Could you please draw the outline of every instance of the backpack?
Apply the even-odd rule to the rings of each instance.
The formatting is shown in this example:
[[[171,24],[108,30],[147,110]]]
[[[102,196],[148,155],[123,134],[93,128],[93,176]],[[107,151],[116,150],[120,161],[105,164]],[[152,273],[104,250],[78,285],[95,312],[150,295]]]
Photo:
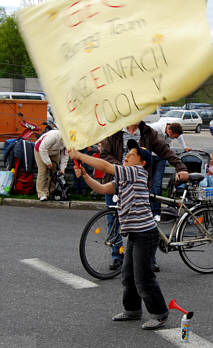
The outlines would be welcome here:
[[[49,189],[51,186],[51,181],[55,184],[55,188],[54,191],[49,193],[49,199],[52,200],[61,201],[65,201],[70,200],[71,194],[70,186],[66,183],[64,176],[65,175],[60,174],[60,172],[58,169],[52,176],[50,182]]]
[[[15,143],[16,141],[17,143],[17,139],[15,138],[11,138],[13,139],[7,139],[4,144],[3,155],[5,156],[10,145]]]
[[[31,172],[26,172],[24,168],[21,166],[20,161],[20,160],[16,158],[15,161],[15,173],[14,188],[13,192],[19,194],[33,194],[34,192],[34,174]]]

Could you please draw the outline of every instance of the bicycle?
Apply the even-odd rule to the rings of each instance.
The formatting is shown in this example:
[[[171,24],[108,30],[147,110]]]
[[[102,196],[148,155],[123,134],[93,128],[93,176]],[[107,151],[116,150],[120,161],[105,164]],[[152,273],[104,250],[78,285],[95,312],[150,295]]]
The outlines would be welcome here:
[[[199,182],[205,177],[199,173],[193,173],[189,175],[189,180],[185,187],[182,197],[178,199],[156,196],[150,193],[150,199],[155,199],[160,201],[175,210],[171,214],[172,227],[168,237],[162,230],[159,225],[160,240],[159,247],[162,252],[167,253],[174,251],[178,251],[181,258],[186,265],[194,271],[201,273],[213,273],[212,249],[213,235],[213,187],[208,193],[208,189],[199,188]],[[103,280],[112,278],[116,276],[121,272],[121,268],[114,270],[109,270],[109,265],[112,257],[111,252],[111,247],[120,243],[121,236],[118,219],[117,206],[112,206],[96,213],[89,221],[86,225],[82,233],[79,247],[81,262],[88,273],[94,277]],[[114,214],[114,222],[110,232],[108,232],[107,219],[108,214]],[[125,241],[120,247],[120,253],[123,254],[125,249]],[[188,204],[188,196],[190,196],[190,200],[193,201],[193,206]]]
[[[59,166],[57,162],[56,161],[52,161],[53,167],[53,169],[49,169],[48,187],[49,193],[49,198],[50,200],[61,201],[69,201],[71,197],[71,190],[70,185],[66,182],[64,174],[61,174]]]

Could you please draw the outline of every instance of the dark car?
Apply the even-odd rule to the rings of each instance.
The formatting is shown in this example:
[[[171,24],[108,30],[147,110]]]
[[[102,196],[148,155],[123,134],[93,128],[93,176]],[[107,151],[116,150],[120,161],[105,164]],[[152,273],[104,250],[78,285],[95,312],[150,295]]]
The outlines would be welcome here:
[[[199,110],[196,110],[196,111],[202,119],[203,122],[202,127],[204,128],[208,128],[210,124],[210,121],[213,120],[213,109],[203,109]]]
[[[184,104],[182,108],[185,109],[189,110],[193,109],[197,109],[210,108],[210,109],[212,108],[210,104],[206,103],[186,103],[188,104]]]
[[[209,126],[210,132],[212,136],[213,134],[213,120],[211,120]]]

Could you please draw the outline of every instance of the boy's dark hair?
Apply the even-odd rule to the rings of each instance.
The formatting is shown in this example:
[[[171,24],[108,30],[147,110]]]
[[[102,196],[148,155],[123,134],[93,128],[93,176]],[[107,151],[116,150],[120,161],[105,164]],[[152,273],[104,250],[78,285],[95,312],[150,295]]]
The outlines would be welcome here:
[[[183,130],[181,124],[177,123],[173,123],[169,124],[170,129],[173,133],[174,134],[182,135],[183,134]]]

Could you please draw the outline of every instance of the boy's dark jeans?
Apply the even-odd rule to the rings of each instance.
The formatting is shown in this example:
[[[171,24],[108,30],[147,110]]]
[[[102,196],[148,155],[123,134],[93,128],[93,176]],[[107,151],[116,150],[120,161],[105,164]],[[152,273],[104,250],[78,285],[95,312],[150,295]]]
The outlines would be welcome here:
[[[123,304],[126,311],[136,311],[141,309],[141,300],[142,298],[149,313],[155,318],[159,319],[168,314],[168,309],[158,283],[156,277],[151,268],[151,263],[156,251],[159,241],[159,233],[157,229],[140,233],[129,233],[126,252],[124,257],[124,261],[122,269],[122,283],[124,287],[123,298]]]

